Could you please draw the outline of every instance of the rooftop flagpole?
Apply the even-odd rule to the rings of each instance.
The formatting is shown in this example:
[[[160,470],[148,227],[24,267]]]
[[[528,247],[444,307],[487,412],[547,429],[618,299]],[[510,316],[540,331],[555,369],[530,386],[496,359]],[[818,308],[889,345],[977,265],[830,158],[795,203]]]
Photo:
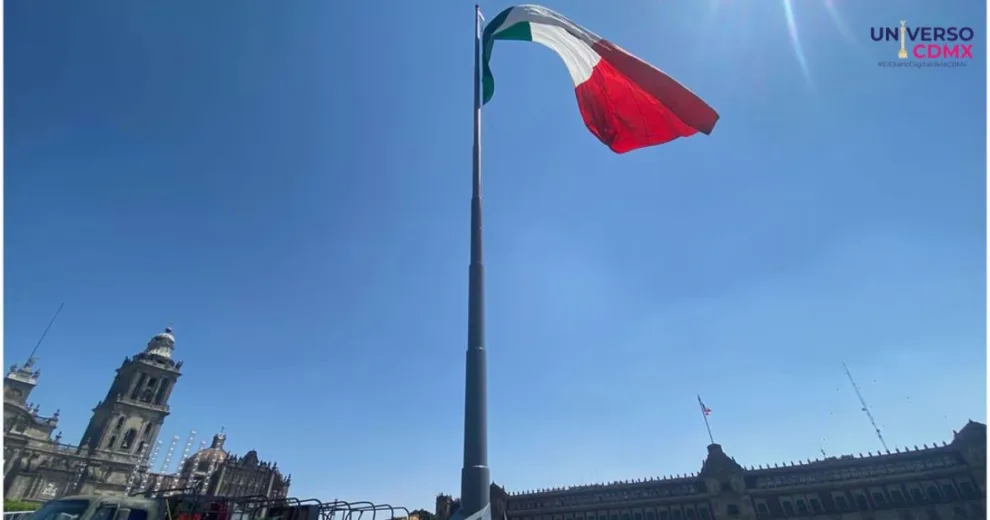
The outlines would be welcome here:
[[[482,245],[481,162],[481,39],[482,33],[480,8],[476,3],[475,10],[474,76],[474,128],[470,244],[469,288],[468,305],[468,342],[466,356],[465,412],[464,433],[464,459],[461,477],[461,490],[459,518],[470,518],[476,515],[486,520],[490,520],[490,476],[487,453],[487,377],[484,323],[484,279]]]
[[[708,417],[711,411],[704,403],[700,397],[700,394],[697,397],[700,408],[705,424],[706,428],[711,444],[714,445],[715,443],[710,427]]]

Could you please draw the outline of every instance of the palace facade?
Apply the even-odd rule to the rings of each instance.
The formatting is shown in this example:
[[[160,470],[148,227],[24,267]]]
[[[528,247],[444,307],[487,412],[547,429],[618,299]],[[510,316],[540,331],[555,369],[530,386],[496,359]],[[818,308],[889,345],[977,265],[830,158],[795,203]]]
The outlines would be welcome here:
[[[854,456],[828,457],[822,460],[752,468],[743,468],[717,444],[708,445],[708,455],[698,474],[510,493],[492,484],[492,518],[496,520],[651,520],[786,519],[809,518],[891,520],[982,519],[986,516],[986,424],[970,421],[947,443],[906,450]],[[448,495],[438,495],[436,507],[437,520],[448,520],[458,506],[457,501]]]

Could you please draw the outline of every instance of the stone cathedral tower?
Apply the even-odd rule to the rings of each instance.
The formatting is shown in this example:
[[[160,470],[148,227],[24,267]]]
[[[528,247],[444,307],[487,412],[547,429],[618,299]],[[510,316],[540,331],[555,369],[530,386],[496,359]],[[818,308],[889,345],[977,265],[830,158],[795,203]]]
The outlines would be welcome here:
[[[168,400],[180,373],[182,363],[172,360],[175,343],[171,328],[166,328],[164,332],[156,335],[149,341],[145,350],[131,358],[126,358],[118,369],[107,395],[93,410],[93,414],[80,442],[79,452],[110,452],[115,454],[136,456],[151,449],[169,411]]]

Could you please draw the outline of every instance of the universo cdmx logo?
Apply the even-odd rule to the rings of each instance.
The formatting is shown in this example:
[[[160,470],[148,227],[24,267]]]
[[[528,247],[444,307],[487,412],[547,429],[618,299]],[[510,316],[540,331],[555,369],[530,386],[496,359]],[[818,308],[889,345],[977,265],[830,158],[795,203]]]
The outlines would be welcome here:
[[[966,61],[972,59],[974,31],[971,27],[908,26],[906,21],[900,21],[900,26],[870,27],[870,38],[876,42],[898,42],[896,54],[898,60],[906,60],[906,62],[880,62],[880,66],[905,66],[913,64],[910,58],[921,61],[914,66],[966,66]]]

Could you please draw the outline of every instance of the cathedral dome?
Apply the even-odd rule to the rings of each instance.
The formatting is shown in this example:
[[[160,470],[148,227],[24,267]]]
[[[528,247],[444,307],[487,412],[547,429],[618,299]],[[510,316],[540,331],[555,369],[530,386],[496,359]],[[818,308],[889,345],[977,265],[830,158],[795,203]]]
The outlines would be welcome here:
[[[197,452],[187,459],[183,473],[187,474],[198,473],[204,473],[214,469],[226,460],[228,456],[227,452],[222,448],[226,438],[225,433],[221,432],[214,436],[210,447]]]
[[[155,335],[149,342],[146,349],[146,353],[156,355],[170,359],[175,346],[175,339],[172,333],[171,327],[166,327],[164,332]]]
[[[215,468],[224,462],[228,455],[225,451],[219,448],[206,448],[196,453],[187,459],[186,465],[189,467],[186,470],[187,473],[201,473],[208,472],[211,468]]]

